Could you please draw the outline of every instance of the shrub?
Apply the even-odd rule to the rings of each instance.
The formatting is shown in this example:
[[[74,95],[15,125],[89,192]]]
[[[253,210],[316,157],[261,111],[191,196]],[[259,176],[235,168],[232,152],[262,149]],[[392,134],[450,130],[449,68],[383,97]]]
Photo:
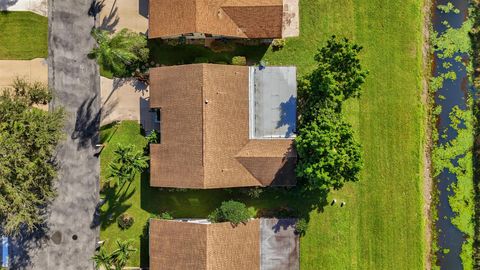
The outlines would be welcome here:
[[[236,56],[232,58],[232,64],[234,65],[245,66],[247,64],[246,57],[242,56]]]
[[[245,204],[235,201],[232,200],[228,201],[222,202],[221,206],[212,212],[207,218],[212,222],[230,222],[233,224],[237,225],[240,223],[244,223],[248,221],[251,217],[249,212]]]
[[[168,212],[164,212],[158,216],[159,219],[168,220],[172,220],[174,219],[172,215]]]
[[[249,197],[253,199],[255,199],[259,198],[262,193],[263,193],[264,189],[265,188],[257,187],[254,187],[250,188],[244,188],[240,189],[240,192],[247,195]]]
[[[285,46],[286,42],[285,39],[274,39],[271,45],[273,50],[276,51],[280,50],[281,49]]]
[[[134,222],[134,218],[128,214],[121,214],[117,219],[118,226],[123,230],[130,228],[133,224]]]
[[[295,232],[300,235],[302,236],[305,235],[306,232],[308,228],[308,224],[306,220],[302,218],[298,220],[295,226]]]
[[[152,130],[146,137],[147,140],[149,144],[156,144],[160,142],[160,135],[158,131],[154,130]]]

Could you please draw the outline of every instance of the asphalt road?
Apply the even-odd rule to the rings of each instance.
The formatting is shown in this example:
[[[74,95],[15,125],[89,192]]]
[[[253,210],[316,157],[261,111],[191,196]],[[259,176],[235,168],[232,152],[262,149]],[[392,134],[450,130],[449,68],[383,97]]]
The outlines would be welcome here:
[[[57,159],[60,168],[57,189],[58,196],[49,207],[48,226],[44,234],[40,233],[18,241],[16,249],[17,256],[13,258],[13,269],[58,270],[76,269],[87,270],[95,268],[91,259],[99,233],[98,225],[94,217],[95,209],[98,200],[99,160],[95,155],[97,151],[94,147],[97,143],[100,117],[100,84],[97,64],[86,56],[94,45],[90,32],[95,20],[88,15],[92,0],[49,0],[49,86],[55,90],[55,97],[49,108],[64,108],[68,114],[65,127],[66,137],[58,148]]]

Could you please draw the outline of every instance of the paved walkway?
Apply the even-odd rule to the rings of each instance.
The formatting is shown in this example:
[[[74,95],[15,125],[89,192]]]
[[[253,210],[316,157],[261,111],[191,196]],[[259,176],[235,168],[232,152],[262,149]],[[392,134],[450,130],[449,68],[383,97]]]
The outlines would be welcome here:
[[[99,197],[99,160],[96,156],[95,144],[97,143],[100,115],[100,93],[98,68],[94,60],[87,59],[87,55],[94,45],[90,32],[94,24],[93,18],[88,16],[91,0],[49,0],[49,84],[55,91],[56,98],[50,104],[51,108],[64,107],[68,114],[65,127],[66,137],[57,150],[57,161],[60,167],[57,188],[58,196],[49,208],[48,223],[49,229],[44,236],[22,242],[25,253],[13,259],[14,269],[27,269],[44,270],[57,269],[68,270],[72,269],[87,270],[94,269],[92,258],[99,234],[98,221],[94,216],[95,210]]]
[[[47,0],[0,0],[0,11],[6,11],[4,10],[13,11],[31,11],[38,14],[43,16],[47,16],[48,11],[47,10]]]
[[[148,28],[148,0],[104,0],[99,2],[103,7],[100,12],[97,22],[98,27],[110,31],[116,31],[127,28],[135,32],[146,33]]]
[[[48,67],[47,63],[45,59],[37,58],[39,59],[27,60],[0,60],[0,89],[10,86],[12,82],[15,77],[22,77],[30,81],[39,81],[44,83],[48,83]]]

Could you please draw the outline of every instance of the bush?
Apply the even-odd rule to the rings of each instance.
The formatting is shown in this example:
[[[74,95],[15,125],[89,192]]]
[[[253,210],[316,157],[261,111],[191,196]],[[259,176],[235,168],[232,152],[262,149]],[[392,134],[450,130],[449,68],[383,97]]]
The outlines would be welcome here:
[[[280,50],[281,49],[285,46],[286,42],[285,39],[274,39],[271,45],[273,50],[276,51]]]
[[[221,206],[212,212],[207,218],[212,222],[230,222],[233,224],[237,225],[240,223],[244,223],[248,221],[251,217],[249,212],[245,204],[235,201],[232,200],[228,201],[222,202]]]
[[[158,216],[159,219],[168,220],[172,220],[174,219],[172,215],[168,212],[164,212]]]
[[[240,189],[240,192],[247,195],[249,197],[253,199],[258,199],[263,192],[264,190],[264,188],[258,187],[254,187],[250,188],[244,188]]]
[[[232,65],[246,66],[245,65],[247,64],[246,57],[242,56],[236,56],[232,58]]]
[[[298,234],[302,236],[304,236],[308,228],[308,224],[306,220],[302,218],[298,220],[295,226],[295,232]]]
[[[130,228],[133,224],[134,222],[134,218],[128,214],[121,214],[117,219],[117,223],[119,227],[123,230]]]
[[[160,135],[158,131],[154,130],[152,130],[146,137],[147,140],[149,144],[156,144],[160,142]]]

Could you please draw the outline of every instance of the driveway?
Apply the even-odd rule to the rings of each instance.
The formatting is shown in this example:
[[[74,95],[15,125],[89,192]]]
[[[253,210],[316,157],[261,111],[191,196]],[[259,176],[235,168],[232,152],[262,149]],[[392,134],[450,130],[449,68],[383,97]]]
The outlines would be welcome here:
[[[22,77],[30,81],[39,81],[44,83],[48,83],[48,67],[46,59],[37,58],[32,60],[0,60],[0,89],[7,87],[11,85],[12,81],[15,77]]]
[[[120,79],[116,78],[112,80],[107,78],[101,77],[101,96],[102,112],[101,125],[105,125],[116,121],[129,120],[139,121],[147,132],[153,128],[153,123],[155,115],[154,113],[150,112],[149,103],[149,90],[146,85],[132,78],[124,79]]]
[[[97,22],[98,27],[112,32],[127,28],[138,33],[146,33],[148,29],[148,0],[104,0],[99,2],[102,7]]]
[[[13,11],[31,11],[38,14],[43,16],[47,16],[48,11],[47,8],[47,0],[0,0],[0,11],[6,11],[4,10]]]

